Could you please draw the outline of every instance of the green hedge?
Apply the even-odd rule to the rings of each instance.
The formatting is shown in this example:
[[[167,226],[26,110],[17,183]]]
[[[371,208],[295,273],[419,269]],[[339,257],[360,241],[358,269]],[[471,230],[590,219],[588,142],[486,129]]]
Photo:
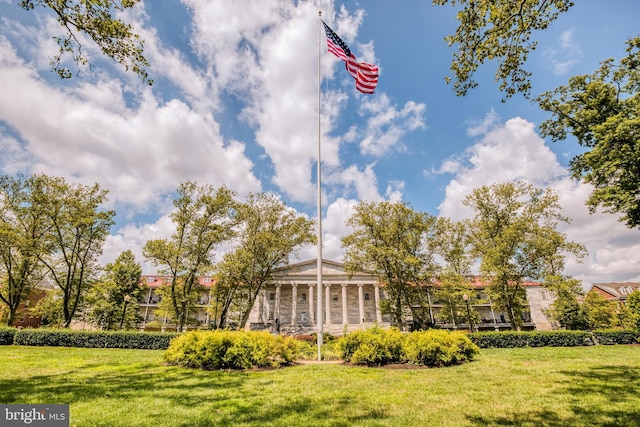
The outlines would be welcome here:
[[[10,345],[14,343],[14,337],[16,333],[17,329],[13,328],[7,328],[0,328],[0,345]]]
[[[564,347],[587,346],[599,344],[636,344],[640,342],[640,331],[636,330],[608,330],[604,331],[543,331],[521,332],[485,332],[469,334],[469,338],[480,348],[503,348],[526,347]]]
[[[342,359],[346,362],[359,365],[378,366],[399,363],[405,363],[435,367],[449,366],[470,361],[480,352],[478,348],[463,332],[450,332],[441,330],[416,331],[409,334],[403,334],[396,328],[385,330],[378,328],[374,328],[364,331],[356,331],[341,338],[339,343]]]
[[[216,330],[214,331],[194,331],[185,333],[172,341],[164,356],[164,360],[170,364],[207,370],[228,369],[276,368],[293,364],[297,357],[297,346],[295,341],[292,337],[279,335],[275,336],[267,332],[245,332]]]
[[[139,349],[167,349],[171,340],[180,334],[174,333],[160,333],[111,331],[83,331],[40,329],[24,329],[16,331],[14,341],[15,345],[44,346],[83,347],[92,348],[116,348]]]
[[[601,330],[599,331],[594,331],[593,334],[596,344],[606,345],[619,344],[636,344],[640,343],[640,330]]]

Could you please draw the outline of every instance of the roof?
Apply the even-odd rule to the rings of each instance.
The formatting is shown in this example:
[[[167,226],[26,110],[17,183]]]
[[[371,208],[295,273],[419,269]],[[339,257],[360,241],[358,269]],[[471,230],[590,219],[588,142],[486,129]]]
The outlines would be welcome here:
[[[640,289],[640,282],[610,282],[606,283],[597,283],[593,284],[590,291],[594,291],[601,294],[606,298],[611,299],[626,299],[628,294]]]

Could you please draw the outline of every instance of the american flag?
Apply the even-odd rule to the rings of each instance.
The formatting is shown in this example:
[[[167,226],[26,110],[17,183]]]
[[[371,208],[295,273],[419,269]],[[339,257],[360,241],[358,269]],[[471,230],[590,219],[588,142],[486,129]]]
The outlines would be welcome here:
[[[357,62],[356,58],[351,52],[349,48],[343,40],[323,21],[324,26],[327,38],[328,50],[330,52],[345,62],[346,69],[349,73],[356,81],[356,89],[363,93],[370,94],[374,93],[378,80],[378,67],[371,64]]]

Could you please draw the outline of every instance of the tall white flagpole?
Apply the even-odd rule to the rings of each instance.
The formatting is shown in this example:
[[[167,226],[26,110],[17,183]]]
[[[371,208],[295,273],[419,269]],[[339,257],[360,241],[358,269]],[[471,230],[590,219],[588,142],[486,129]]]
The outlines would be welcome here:
[[[321,131],[320,127],[321,123],[320,117],[321,99],[321,77],[320,73],[321,47],[321,33],[322,29],[321,20],[321,11],[318,11],[319,16],[318,23],[319,28],[318,33],[318,136],[317,159],[317,316],[316,314],[317,334],[318,362],[322,360],[321,350],[323,343],[323,325],[324,321],[323,308],[323,292],[322,269],[322,234],[321,181]]]

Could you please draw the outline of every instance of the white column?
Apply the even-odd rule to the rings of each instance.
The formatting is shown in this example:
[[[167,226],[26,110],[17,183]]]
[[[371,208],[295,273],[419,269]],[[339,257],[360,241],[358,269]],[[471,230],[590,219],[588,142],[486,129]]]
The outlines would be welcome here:
[[[315,309],[314,300],[314,285],[310,284],[309,287],[308,295],[309,307],[309,320],[312,325],[315,325],[315,314],[314,307]]]
[[[276,328],[276,331],[279,331],[280,323],[281,325],[280,312],[281,288],[281,284],[277,284],[276,287],[275,303],[274,312],[274,320]]]
[[[342,284],[342,321],[343,325],[347,325],[348,323],[348,315],[347,294],[347,284]]]
[[[330,310],[331,303],[330,284],[326,284],[325,287],[325,316],[324,323],[331,323],[331,308]]]
[[[363,324],[365,323],[365,318],[364,320],[365,315],[364,306],[364,299],[363,284],[358,284],[358,295],[359,315],[360,318],[358,323]]]
[[[374,300],[375,305],[376,317],[378,324],[382,323],[382,316],[380,308],[380,292],[379,285],[375,283],[374,292],[374,296],[375,302]]]
[[[292,310],[291,319],[291,324],[296,326],[297,322],[297,289],[298,285],[296,284],[292,284],[292,299],[291,312]]]

